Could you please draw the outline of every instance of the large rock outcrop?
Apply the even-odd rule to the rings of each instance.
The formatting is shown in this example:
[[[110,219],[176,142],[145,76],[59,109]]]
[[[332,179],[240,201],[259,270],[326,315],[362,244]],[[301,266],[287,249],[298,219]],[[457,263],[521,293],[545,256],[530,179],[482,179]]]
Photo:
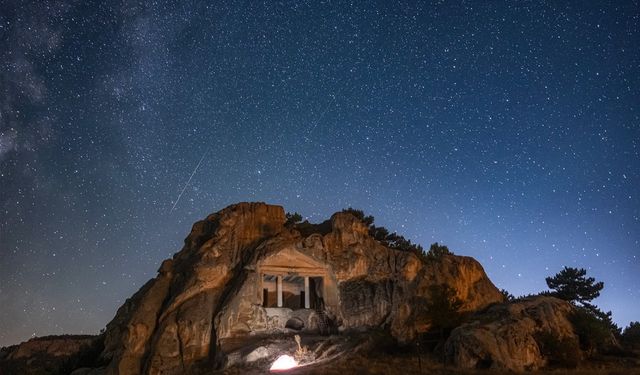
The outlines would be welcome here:
[[[542,335],[547,335],[558,341],[573,341],[577,347],[578,339],[568,318],[574,310],[573,306],[567,302],[553,297],[538,296],[512,303],[495,305],[476,315],[471,322],[454,329],[445,346],[445,350],[448,361],[461,368],[489,368],[515,371],[534,370],[546,365],[546,361],[541,351],[539,339]]]
[[[11,359],[32,358],[39,355],[54,357],[67,357],[72,356],[78,353],[83,349],[91,345],[95,341],[96,336],[69,335],[65,336],[50,336],[32,339],[15,346],[10,349],[6,355],[6,359]]]
[[[350,213],[336,213],[326,223],[301,229],[285,225],[285,213],[282,207],[258,203],[240,203],[224,209],[195,224],[181,251],[161,265],[158,276],[145,285],[119,309],[115,317],[107,326],[102,360],[108,361],[106,374],[180,374],[202,364],[210,366],[222,364],[227,352],[243,338],[284,330],[287,323],[314,329],[329,321],[338,330],[386,327],[400,341],[410,340],[423,328],[416,324],[416,315],[424,313],[419,309],[420,302],[428,298],[429,285],[448,284],[464,302],[463,310],[473,311],[501,301],[503,297],[487,277],[478,262],[468,257],[445,256],[440,260],[426,264],[411,253],[387,248],[369,236],[368,227]],[[292,280],[299,278],[312,279],[315,309],[293,310],[267,307],[269,280],[265,279],[267,274],[284,275]]]
[[[73,368],[87,365],[90,358],[98,354],[102,337],[86,335],[62,335],[60,336],[50,336],[34,338],[20,344],[0,349],[0,374],[21,374],[25,375],[51,373],[69,373]]]

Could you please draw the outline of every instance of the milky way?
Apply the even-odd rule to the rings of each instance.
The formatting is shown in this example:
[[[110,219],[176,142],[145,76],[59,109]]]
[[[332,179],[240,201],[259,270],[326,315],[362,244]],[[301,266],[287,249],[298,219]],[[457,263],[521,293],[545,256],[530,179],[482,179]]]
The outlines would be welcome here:
[[[544,278],[566,266],[583,267],[606,287],[596,302],[622,326],[640,318],[640,127],[638,108],[640,69],[639,6],[637,1],[593,2],[497,2],[369,3],[303,1],[282,3],[234,2],[207,6],[197,2],[143,4],[113,1],[9,1],[0,5],[0,346],[15,343],[36,335],[99,332],[125,300],[154,275],[162,260],[179,250],[194,221],[237,201],[267,201],[318,222],[351,205],[377,217],[375,222],[426,246],[438,240],[456,253],[476,257],[497,286],[518,295],[545,290]]]

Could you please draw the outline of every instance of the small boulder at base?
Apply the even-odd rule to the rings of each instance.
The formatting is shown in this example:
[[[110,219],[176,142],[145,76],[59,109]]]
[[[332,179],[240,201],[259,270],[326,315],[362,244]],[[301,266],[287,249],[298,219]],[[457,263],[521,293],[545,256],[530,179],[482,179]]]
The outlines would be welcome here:
[[[298,331],[303,329],[304,327],[304,323],[300,318],[294,317],[286,321],[285,328],[296,330]]]

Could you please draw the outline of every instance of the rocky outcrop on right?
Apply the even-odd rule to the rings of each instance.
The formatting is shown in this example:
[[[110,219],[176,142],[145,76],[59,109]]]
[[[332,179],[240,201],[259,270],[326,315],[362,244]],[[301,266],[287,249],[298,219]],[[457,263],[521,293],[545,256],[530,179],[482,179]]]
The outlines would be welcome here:
[[[575,309],[570,303],[553,297],[537,296],[515,302],[495,305],[475,315],[471,321],[453,330],[445,345],[446,360],[457,367],[470,369],[487,368],[515,371],[534,370],[545,366],[547,362],[541,350],[540,337],[549,337],[558,341],[572,343],[577,347],[578,339],[568,318]]]

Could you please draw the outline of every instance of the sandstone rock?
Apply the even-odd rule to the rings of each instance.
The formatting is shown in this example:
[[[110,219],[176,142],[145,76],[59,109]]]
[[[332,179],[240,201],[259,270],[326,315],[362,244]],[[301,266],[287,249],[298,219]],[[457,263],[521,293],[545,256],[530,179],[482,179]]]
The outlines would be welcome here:
[[[427,265],[413,254],[387,248],[369,236],[368,227],[349,213],[335,213],[328,222],[317,225],[309,224],[299,230],[285,227],[284,208],[260,203],[241,203],[226,208],[194,224],[182,250],[163,263],[156,278],[150,281],[122,306],[107,327],[103,359],[109,362],[106,374],[183,374],[204,363],[223,364],[225,355],[248,337],[286,331],[287,321],[294,318],[303,322],[302,330],[326,330],[332,326],[343,331],[352,329],[387,328],[400,342],[409,340],[425,327],[417,325],[421,302],[429,298],[427,291],[433,283],[450,285],[464,302],[464,310],[473,311],[502,300],[502,296],[487,277],[479,264],[471,258],[451,256]],[[278,285],[282,286],[282,308],[275,305]],[[310,309],[300,309],[308,304]]]
[[[254,350],[245,357],[245,361],[248,362],[254,362],[258,360],[268,358],[271,354],[269,350],[264,346],[260,346]]]
[[[35,338],[23,343],[9,347],[0,349],[0,374],[25,374],[23,375],[50,373],[67,373],[71,367],[85,365],[89,356],[94,357],[100,349],[101,336],[79,335],[63,335],[59,336],[50,336]]]
[[[293,329],[298,331],[303,329],[305,326],[304,322],[300,318],[296,317],[294,317],[290,319],[285,323],[285,328]]]
[[[544,332],[550,334],[560,339],[569,339],[578,341],[568,317],[574,308],[567,302],[551,297],[535,297],[513,303],[496,305],[475,316],[473,321],[454,329],[445,346],[447,360],[460,368],[483,368],[504,369],[514,371],[535,370],[545,365],[545,360],[541,354],[536,338],[537,334]]]
[[[95,336],[76,336],[68,335],[66,336],[51,336],[35,338],[18,345],[7,355],[7,359],[13,360],[33,357],[37,355],[55,357],[68,357],[77,354],[83,349],[91,345],[96,338]]]

